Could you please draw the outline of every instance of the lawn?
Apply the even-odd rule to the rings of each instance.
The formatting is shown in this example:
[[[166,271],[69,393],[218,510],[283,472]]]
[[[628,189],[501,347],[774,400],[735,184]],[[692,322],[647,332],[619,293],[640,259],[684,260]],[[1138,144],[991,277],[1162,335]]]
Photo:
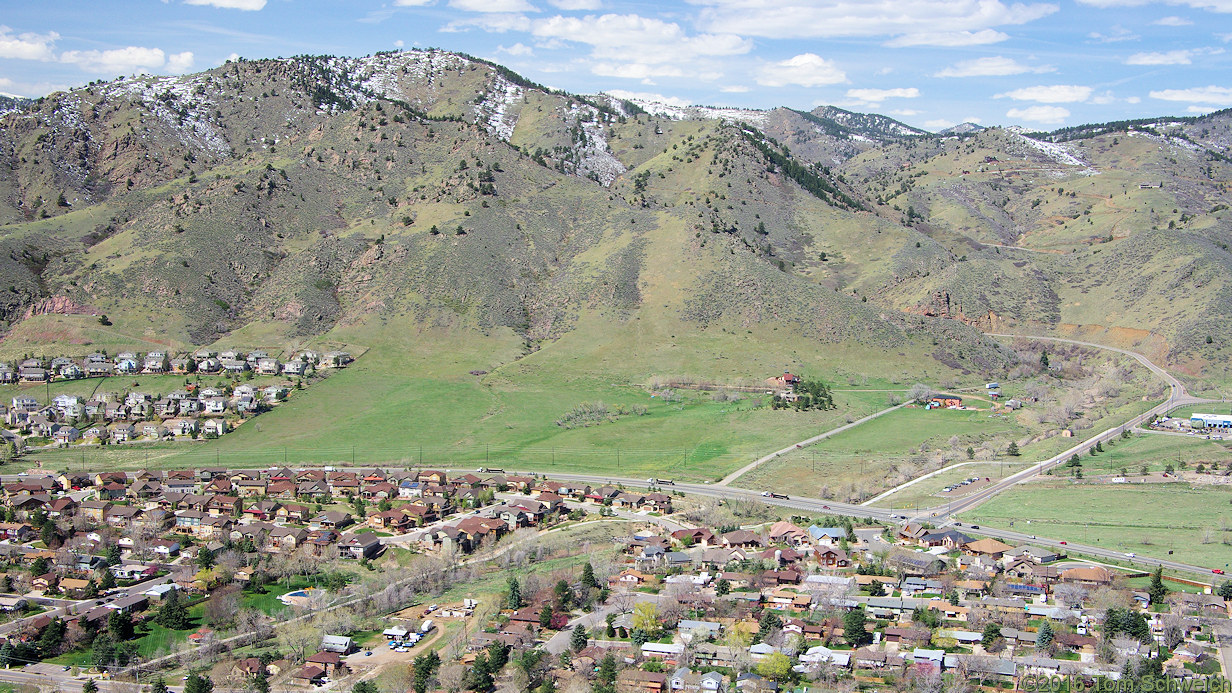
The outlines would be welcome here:
[[[186,641],[188,636],[200,627],[204,612],[204,601],[188,608],[190,627],[184,630],[172,630],[149,621],[137,626],[136,637],[130,641],[136,645],[137,651],[143,659],[149,659],[159,652],[165,653],[170,650],[172,645]],[[87,647],[47,659],[51,663],[86,667],[92,667],[94,663],[93,648]]]
[[[956,449],[962,450],[985,439],[1019,437],[1026,430],[1009,417],[990,414],[989,410],[928,410],[921,408],[904,408],[764,464],[736,480],[735,485],[744,488],[789,488],[801,495],[817,498],[824,487],[839,500],[856,499],[863,500],[886,488],[889,483],[899,483],[937,466],[933,452],[949,449],[949,440],[956,435],[960,441]]]
[[[260,610],[267,614],[271,614],[279,610],[289,608],[277,598],[292,591],[305,588],[313,585],[312,581],[299,575],[290,579],[290,585],[285,581],[265,585],[266,593],[257,593],[246,589],[243,594],[241,607]]]
[[[1048,479],[1014,487],[962,516],[964,520],[983,525],[987,529],[998,527],[1032,532],[1043,536],[1148,556],[1168,558],[1195,565],[1224,568],[1232,552],[1224,541],[1232,542],[1232,487],[1194,487],[1182,482],[1159,484],[1082,485],[1059,479]]]

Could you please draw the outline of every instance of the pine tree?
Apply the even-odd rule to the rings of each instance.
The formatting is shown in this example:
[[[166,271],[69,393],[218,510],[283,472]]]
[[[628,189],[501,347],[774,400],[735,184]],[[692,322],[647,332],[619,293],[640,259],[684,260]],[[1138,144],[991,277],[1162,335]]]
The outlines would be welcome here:
[[[212,693],[214,685],[210,678],[201,676],[197,674],[189,674],[185,681],[185,684],[183,689],[184,693]]]
[[[1011,456],[1019,456],[1020,452],[1018,446],[1015,441],[1011,441],[1007,448],[1007,454]]]
[[[508,593],[506,599],[507,608],[515,610],[520,608],[522,604],[522,599],[519,582],[516,577],[510,576],[508,580]]]
[[[541,609],[539,615],[539,624],[541,628],[548,628],[551,623],[551,619],[553,612],[551,607],[545,604]]]
[[[190,626],[187,610],[181,603],[177,589],[168,592],[155,618],[155,622],[164,627],[174,630],[183,630]]]
[[[1045,620],[1037,632],[1037,649],[1042,651],[1048,649],[1054,640],[1055,636],[1050,620]]]
[[[1148,591],[1150,599],[1150,603],[1154,605],[1162,604],[1169,591],[1167,587],[1163,584],[1162,575],[1162,566],[1158,566],[1152,575]]]
[[[584,626],[578,623],[573,630],[570,641],[570,647],[575,652],[581,652],[588,645],[588,635]]]
[[[99,689],[97,685],[93,679],[87,679],[82,686],[82,693],[97,693]]]
[[[843,618],[844,628],[844,639],[848,645],[854,648],[863,644],[867,638],[867,633],[865,625],[866,621],[866,617],[863,608],[855,608],[845,613]]]
[[[592,563],[588,562],[583,567],[581,582],[584,586],[596,588],[600,586],[594,574]]]
[[[982,634],[981,643],[986,649],[992,646],[1001,636],[1001,629],[999,625],[995,623],[989,623],[984,628]]]
[[[168,693],[168,689],[165,680],[161,677],[156,678],[153,684],[151,685],[149,693]]]

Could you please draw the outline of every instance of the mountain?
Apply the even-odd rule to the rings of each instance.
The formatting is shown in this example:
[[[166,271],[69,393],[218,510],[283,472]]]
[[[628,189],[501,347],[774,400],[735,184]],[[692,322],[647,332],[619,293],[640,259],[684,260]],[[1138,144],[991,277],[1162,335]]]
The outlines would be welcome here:
[[[977,133],[987,129],[975,123],[965,122],[940,130],[937,134],[942,136],[957,135],[964,135]]]
[[[331,341],[427,350],[442,331],[521,346],[503,362],[590,358],[637,379],[686,363],[699,376],[731,375],[712,355],[751,339],[761,344],[765,361],[737,366],[743,378],[800,361],[835,368],[840,353],[860,353],[869,365],[901,352],[901,377],[1002,373],[1014,356],[979,334],[991,328],[1073,333],[1148,349],[1197,377],[1229,378],[1220,350],[1232,337],[1228,291],[1228,114],[1049,133],[970,127],[962,138],[934,136],[887,117],[823,107],[810,111],[691,108],[549,90],[489,61],[430,49],[352,58],[321,56],[234,62],[192,76],[126,78],[52,95],[3,116],[0,129],[0,300],[5,354],[146,340],[177,346],[219,343],[273,346]],[[599,355],[616,343],[639,345],[631,359]]]

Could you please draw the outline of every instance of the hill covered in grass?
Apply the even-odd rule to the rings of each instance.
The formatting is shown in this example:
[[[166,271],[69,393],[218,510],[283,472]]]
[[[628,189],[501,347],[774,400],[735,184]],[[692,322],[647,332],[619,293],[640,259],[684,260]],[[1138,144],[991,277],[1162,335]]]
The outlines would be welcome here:
[[[436,444],[463,446],[506,439],[539,445],[586,435],[556,430],[551,422],[597,397],[631,407],[653,392],[651,381],[759,382],[786,369],[832,380],[906,387],[916,380],[955,385],[1008,376],[1018,364],[1015,354],[981,335],[988,328],[1067,332],[1148,349],[1202,377],[1224,378],[1228,220],[1227,113],[1155,125],[1122,124],[1047,137],[994,128],[940,138],[882,116],[825,107],[812,110],[669,109],[603,96],[578,96],[545,89],[491,62],[429,49],[351,58],[316,56],[233,62],[192,76],[120,78],[17,105],[0,119],[0,356],[79,354],[98,349],[219,346],[285,351],[328,343],[366,352],[357,366],[218,445],[258,446],[273,439],[312,446],[387,427],[391,447],[413,440],[420,421]],[[776,438],[759,412],[705,449],[739,457]],[[624,417],[606,426],[633,431],[627,445],[646,445],[682,419]],[[701,415],[680,445],[703,446],[718,420]],[[537,424],[511,414],[525,400]],[[803,417],[799,430],[823,423]]]

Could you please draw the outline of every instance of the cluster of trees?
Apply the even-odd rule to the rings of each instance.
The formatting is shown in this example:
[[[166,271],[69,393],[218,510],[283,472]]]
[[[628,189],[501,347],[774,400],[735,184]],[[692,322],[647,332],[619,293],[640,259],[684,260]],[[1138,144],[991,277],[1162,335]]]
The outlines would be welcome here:
[[[795,393],[797,397],[794,401],[788,401],[774,396],[771,403],[772,409],[794,409],[798,411],[819,410],[827,410],[836,408],[830,389],[824,382],[817,380],[803,380],[795,386]]]

